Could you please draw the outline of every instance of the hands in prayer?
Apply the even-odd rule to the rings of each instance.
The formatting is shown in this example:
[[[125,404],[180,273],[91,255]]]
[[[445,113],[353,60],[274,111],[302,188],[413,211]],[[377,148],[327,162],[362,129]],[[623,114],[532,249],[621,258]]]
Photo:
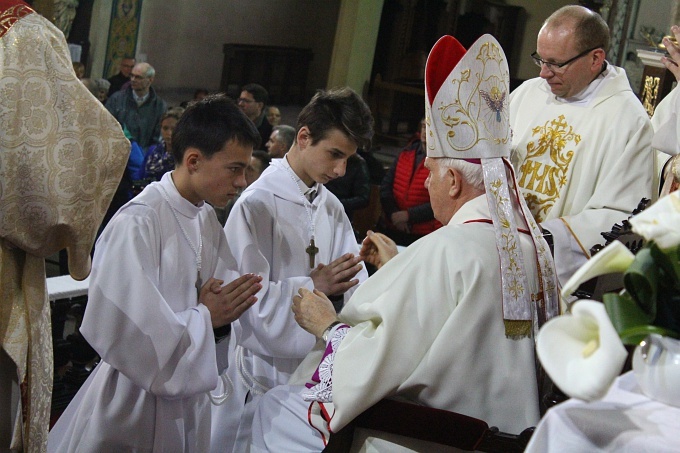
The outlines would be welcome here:
[[[680,44],[680,26],[674,24],[671,28],[671,32],[674,36],[676,41],[675,43],[668,38],[663,38],[663,43],[671,57],[662,57],[662,62],[669,71],[675,76],[676,80],[680,81]]]
[[[199,296],[199,302],[205,305],[211,313],[212,328],[219,328],[236,320],[249,308],[257,301],[256,293],[262,288],[261,281],[263,277],[252,274],[246,274],[234,280],[227,285],[223,286],[224,281],[219,279],[211,278],[202,286]]]
[[[294,312],[296,322],[305,330],[320,339],[325,329],[332,323],[337,320],[335,309],[331,302],[324,293],[316,289],[312,292],[305,288],[300,288],[297,295],[293,297],[292,311]]]
[[[404,210],[405,211],[397,211],[392,214],[390,219],[393,225],[397,230],[408,234],[410,230],[408,222],[409,218],[408,211]]]
[[[310,274],[315,288],[329,296],[344,294],[349,289],[358,284],[358,279],[352,279],[362,269],[361,258],[349,253],[338,258],[327,265],[319,264]]]
[[[391,259],[398,254],[397,244],[394,241],[383,234],[374,232],[370,230],[367,233],[367,237],[363,240],[360,252],[360,256],[364,261],[373,265],[379,269]]]

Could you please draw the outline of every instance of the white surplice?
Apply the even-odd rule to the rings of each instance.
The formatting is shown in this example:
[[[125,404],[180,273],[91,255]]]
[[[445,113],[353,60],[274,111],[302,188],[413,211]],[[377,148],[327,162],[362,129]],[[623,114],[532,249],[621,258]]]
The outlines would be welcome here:
[[[180,195],[172,182],[171,173],[166,173],[160,182],[153,183],[114,216],[97,242],[85,315],[80,331],[102,359],[50,433],[48,451],[104,451],[205,452],[209,450],[211,413],[208,392],[216,387],[218,379],[214,337],[208,307],[197,303],[197,264],[194,249],[199,250],[199,234],[202,240],[201,280],[205,282],[214,275],[228,282],[237,277],[236,273],[225,270],[226,239],[212,208],[206,204],[194,205]]]
[[[297,325],[291,310],[292,298],[301,287],[313,290],[309,257],[305,250],[310,243],[309,214],[304,205],[301,190],[285,158],[275,160],[255,182],[245,190],[232,209],[225,226],[229,247],[239,271],[257,273],[263,277],[263,288],[258,294],[259,301],[232,325],[227,373],[233,385],[233,393],[224,405],[213,407],[212,450],[216,452],[229,451],[243,451],[250,436],[250,425],[255,408],[262,394],[274,386],[287,383],[290,375],[315,344],[315,338]],[[351,225],[339,200],[322,185],[317,185],[318,192],[312,203],[311,215],[315,222],[315,245],[319,249],[314,265],[327,264],[347,253],[358,254],[359,250]],[[355,276],[362,282],[368,277],[364,268]],[[344,295],[346,301],[353,289]]]
[[[538,222],[553,233],[555,245],[555,262],[560,282],[564,283],[586,260],[593,245],[605,243],[600,233],[610,231],[613,225],[627,219],[643,197],[652,198],[653,160],[650,148],[652,133],[651,123],[640,102],[632,91],[623,69],[609,65],[602,77],[598,78],[576,99],[561,99],[552,94],[545,80],[538,78],[527,81],[510,94],[510,118],[513,131],[513,149],[511,160],[517,172],[517,179],[528,205]]]
[[[458,412],[482,419],[504,431],[517,433],[537,423],[539,417],[533,338],[506,339],[503,316],[498,255],[493,226],[476,220],[490,219],[486,196],[481,196],[468,202],[454,215],[449,224],[414,243],[390,261],[358,289],[340,314],[340,319],[352,326],[336,351],[332,371],[332,404],[325,404],[332,416],[329,427],[336,432],[365,410],[383,398],[397,396],[429,406]],[[255,415],[251,449],[255,451],[321,451],[324,442],[318,432],[307,423],[309,403],[304,403],[299,395],[300,387],[283,386],[273,390],[262,399]],[[519,234],[531,294],[539,292],[533,243],[529,235]],[[314,360],[305,360],[304,365],[318,366],[319,357]],[[307,376],[311,377],[315,369],[306,367]],[[390,446],[386,451],[394,451],[397,446]]]

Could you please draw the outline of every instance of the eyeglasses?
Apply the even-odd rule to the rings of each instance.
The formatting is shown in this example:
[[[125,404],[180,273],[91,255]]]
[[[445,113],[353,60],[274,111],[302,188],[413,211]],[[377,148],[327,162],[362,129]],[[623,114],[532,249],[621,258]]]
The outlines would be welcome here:
[[[238,98],[237,101],[237,103],[243,103],[248,104],[256,102],[255,100],[251,100],[246,98]]]
[[[147,76],[141,75],[131,74],[130,78],[133,80],[139,79],[137,80],[142,80],[147,78]]]
[[[600,48],[603,46],[598,46],[591,48],[584,51],[572,58],[562,63],[549,62],[541,59],[537,52],[532,52],[531,57],[536,65],[541,69],[544,64],[547,69],[556,74],[563,74],[566,70],[567,65],[586,55],[592,51]]]

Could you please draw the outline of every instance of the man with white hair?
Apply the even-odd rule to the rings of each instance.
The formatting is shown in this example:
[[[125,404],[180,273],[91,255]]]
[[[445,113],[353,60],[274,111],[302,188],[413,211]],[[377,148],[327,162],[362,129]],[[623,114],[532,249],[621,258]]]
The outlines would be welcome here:
[[[396,249],[383,235],[371,234],[361,250],[366,260],[383,266],[357,290],[338,317],[322,293],[302,288],[292,302],[296,320],[303,328],[323,340],[317,355],[306,360],[313,367],[305,377],[313,376],[304,386],[280,386],[267,393],[258,406],[253,425],[251,451],[321,451],[332,432],[337,432],[358,415],[383,398],[397,396],[432,407],[454,411],[482,419],[504,431],[519,432],[539,421],[539,411],[533,337],[542,321],[557,314],[556,283],[549,249],[518,193],[508,160],[511,137],[506,99],[509,82],[507,61],[497,40],[486,34],[467,51],[452,36],[441,37],[429,55],[425,73],[427,153],[425,164],[430,172],[426,182],[435,216],[444,225],[387,262]],[[396,445],[378,447],[380,440],[372,439],[372,447],[395,452]]]
[[[121,126],[129,131],[133,139],[146,151],[150,145],[159,142],[161,135],[161,119],[167,108],[165,101],[158,96],[152,86],[155,76],[155,70],[149,63],[137,63],[131,71],[131,81],[129,86],[113,94],[106,102],[106,107],[119,122]]]
[[[271,158],[282,158],[290,149],[295,139],[296,131],[292,126],[284,125],[279,125],[274,127],[265,146]]]

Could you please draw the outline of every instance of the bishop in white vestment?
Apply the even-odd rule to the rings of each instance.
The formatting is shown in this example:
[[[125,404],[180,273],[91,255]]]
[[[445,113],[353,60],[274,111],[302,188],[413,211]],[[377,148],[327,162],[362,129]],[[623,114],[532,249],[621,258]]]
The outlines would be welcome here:
[[[280,386],[266,394],[255,413],[251,452],[322,451],[330,436],[380,399],[397,396],[432,407],[454,411],[482,419],[504,431],[519,433],[539,420],[539,412],[533,336],[542,319],[557,314],[555,275],[547,246],[516,189],[508,161],[510,132],[504,100],[508,85],[507,62],[498,42],[486,34],[467,51],[451,36],[441,38],[430,53],[426,68],[427,168],[431,171],[426,183],[436,218],[446,225],[414,243],[382,267],[357,290],[338,317],[321,335],[319,329],[309,329],[328,342],[322,360],[311,354],[296,375],[316,358],[317,370],[306,369],[309,380],[305,386]],[[294,311],[302,326],[318,326],[323,298],[303,289],[294,300]],[[399,451],[400,446],[373,438],[361,447],[370,451]],[[466,116],[466,121],[450,121],[452,115]],[[486,103],[481,92],[494,98]]]

